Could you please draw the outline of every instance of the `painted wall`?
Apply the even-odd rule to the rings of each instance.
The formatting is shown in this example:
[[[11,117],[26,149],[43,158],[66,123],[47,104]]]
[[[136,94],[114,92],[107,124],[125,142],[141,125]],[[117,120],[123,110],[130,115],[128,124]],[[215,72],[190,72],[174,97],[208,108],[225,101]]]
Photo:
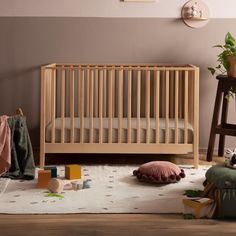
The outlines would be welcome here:
[[[180,12],[183,5],[188,0],[156,0],[156,2],[147,3],[133,2],[123,2],[119,0],[39,0],[0,0],[0,16],[44,16],[83,17],[147,17],[170,18],[177,18],[180,16]],[[209,6],[211,13],[211,18],[236,18],[235,8],[236,9],[236,0],[203,0]]]
[[[0,0],[0,27],[1,31],[0,44],[0,114],[14,114],[16,107],[22,107],[28,119],[28,124],[34,147],[39,147],[39,122],[40,100],[40,65],[53,62],[96,63],[191,63],[199,66],[201,71],[200,86],[200,145],[203,149],[207,147],[216,88],[216,80],[210,76],[206,69],[210,65],[216,64],[217,49],[212,49],[212,45],[223,41],[225,33],[230,30],[236,36],[236,19],[212,19],[206,27],[194,30],[185,26],[179,18],[181,8],[186,0],[158,0],[154,3],[125,3],[118,0],[12,0]],[[212,18],[236,18],[234,11],[236,4],[236,0],[205,0],[210,8]],[[229,119],[234,121],[235,108],[232,102]],[[226,140],[228,146],[235,147],[235,139],[230,137]]]
[[[215,64],[217,49],[213,49],[212,45],[222,41],[226,32],[230,31],[236,36],[236,20],[212,20],[205,28],[194,30],[187,27],[181,22],[172,19],[104,18],[64,18],[8,17],[2,17],[0,21],[1,34],[0,41],[0,114],[14,114],[16,107],[22,107],[27,117],[30,133],[33,140],[34,147],[38,147],[39,141],[40,82],[40,65],[53,62],[96,63],[190,63],[199,66],[201,71],[200,86],[200,148],[207,148],[217,82],[206,70],[207,66]],[[234,103],[232,102],[230,119],[234,120],[235,112]],[[234,147],[236,139],[228,138],[228,145]]]

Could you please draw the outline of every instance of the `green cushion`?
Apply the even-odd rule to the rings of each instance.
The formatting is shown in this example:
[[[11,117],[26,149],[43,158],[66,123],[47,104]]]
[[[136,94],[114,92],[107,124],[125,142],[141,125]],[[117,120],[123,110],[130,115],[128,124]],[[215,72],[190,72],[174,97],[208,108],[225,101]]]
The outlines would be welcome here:
[[[227,167],[223,164],[217,164],[219,165],[212,166],[206,173],[206,177],[207,181],[214,184],[216,188],[221,189],[235,189],[236,187],[236,169],[231,169]]]

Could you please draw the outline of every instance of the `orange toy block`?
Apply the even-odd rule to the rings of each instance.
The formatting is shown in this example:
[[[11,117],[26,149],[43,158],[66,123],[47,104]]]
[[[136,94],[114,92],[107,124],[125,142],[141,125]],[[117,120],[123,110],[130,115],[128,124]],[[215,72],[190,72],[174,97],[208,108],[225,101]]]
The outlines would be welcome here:
[[[76,165],[66,165],[65,168],[65,178],[68,179],[80,179],[81,177],[81,167],[82,166],[78,165],[74,164]]]
[[[39,170],[38,173],[38,187],[41,188],[47,188],[48,186],[48,184],[51,178],[51,170]]]

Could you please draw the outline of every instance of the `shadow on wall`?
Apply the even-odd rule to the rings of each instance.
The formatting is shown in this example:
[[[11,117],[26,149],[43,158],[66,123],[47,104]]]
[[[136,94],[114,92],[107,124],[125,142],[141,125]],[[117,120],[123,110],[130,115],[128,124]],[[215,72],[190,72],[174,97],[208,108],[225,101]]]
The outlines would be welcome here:
[[[0,86],[1,90],[0,97],[1,104],[0,109],[0,115],[5,114],[10,116],[15,114],[18,107],[22,108],[24,114],[27,118],[27,122],[30,135],[34,146],[38,146],[39,138],[39,106],[40,84],[40,67],[30,67],[25,69],[15,69],[15,68],[4,70],[4,68],[0,70]]]

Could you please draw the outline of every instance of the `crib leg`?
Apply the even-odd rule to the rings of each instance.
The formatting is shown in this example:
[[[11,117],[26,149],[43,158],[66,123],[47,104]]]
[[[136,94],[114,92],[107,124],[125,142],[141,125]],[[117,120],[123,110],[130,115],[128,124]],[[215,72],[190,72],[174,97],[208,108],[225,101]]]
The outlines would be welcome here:
[[[194,168],[198,169],[199,161],[199,156],[198,143],[194,142],[193,147],[193,152],[194,164]]]
[[[44,148],[41,147],[40,150],[40,168],[44,168],[45,164],[45,152]]]

